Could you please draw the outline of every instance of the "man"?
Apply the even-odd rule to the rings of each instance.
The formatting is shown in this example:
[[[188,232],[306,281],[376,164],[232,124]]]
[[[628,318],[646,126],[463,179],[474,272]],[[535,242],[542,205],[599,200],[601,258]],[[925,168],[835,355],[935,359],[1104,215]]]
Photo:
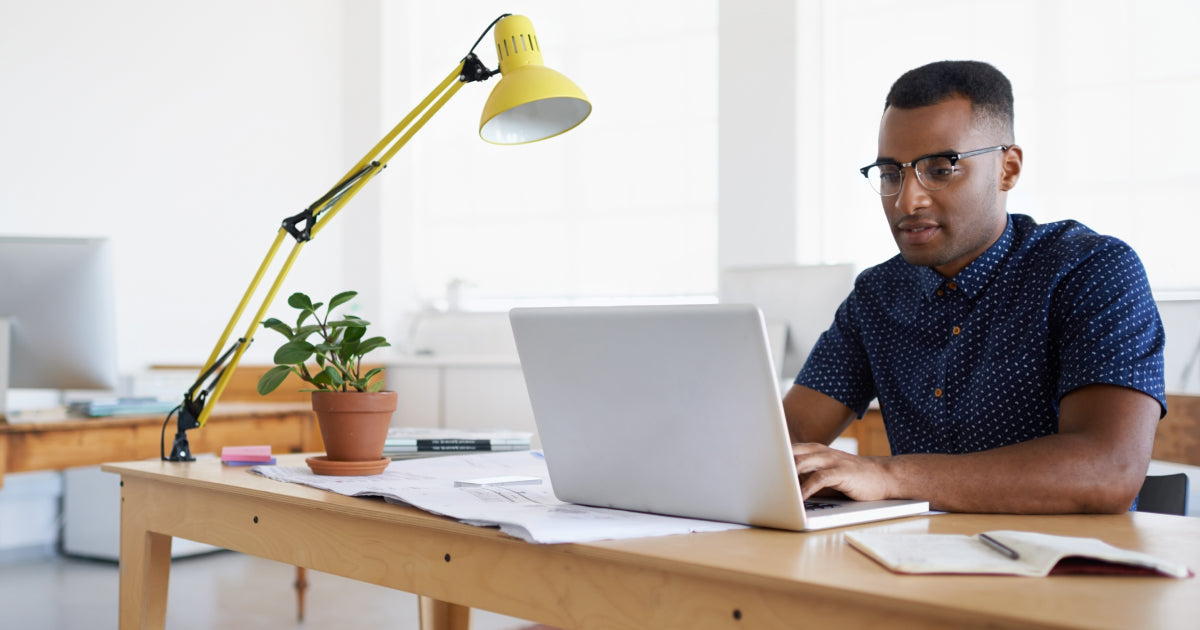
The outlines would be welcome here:
[[[879,194],[900,255],[862,273],[785,397],[784,406],[804,496],[835,490],[856,499],[918,498],[946,511],[1034,513],[1117,512],[1129,510],[1145,477],[1157,422],[1165,412],[1162,327],[1140,259],[1126,244],[1070,221],[1039,225],[1027,216],[1006,214],[1006,196],[1021,174],[1023,151],[1014,144],[1011,85],[997,69],[980,62],[936,62],[908,72],[891,87],[880,125],[877,160],[862,170]],[[893,455],[879,458],[853,456],[827,447],[875,397],[879,400]]]

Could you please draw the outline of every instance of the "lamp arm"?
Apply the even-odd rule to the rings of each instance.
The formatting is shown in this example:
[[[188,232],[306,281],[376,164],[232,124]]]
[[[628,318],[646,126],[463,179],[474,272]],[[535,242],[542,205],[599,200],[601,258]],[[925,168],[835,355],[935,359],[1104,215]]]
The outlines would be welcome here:
[[[370,182],[425,124],[468,82],[484,80],[493,74],[472,53],[466,58],[360,160],[347,173],[334,187],[303,211],[284,220],[274,240],[202,369],[199,378],[185,394],[179,417],[170,461],[193,461],[185,431],[204,425],[254,336],[259,323],[264,318],[305,243],[315,237],[366,184]],[[243,336],[222,353],[233,331],[266,274],[284,241],[290,234],[295,242]],[[229,363],[220,373],[215,385],[202,390],[201,385],[228,359]]]

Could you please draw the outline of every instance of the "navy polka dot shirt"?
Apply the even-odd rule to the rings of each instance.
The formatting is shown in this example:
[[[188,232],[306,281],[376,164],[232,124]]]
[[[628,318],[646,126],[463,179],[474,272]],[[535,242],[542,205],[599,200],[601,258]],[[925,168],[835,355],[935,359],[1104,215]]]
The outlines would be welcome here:
[[[1165,415],[1164,332],[1141,261],[1130,247],[1114,237],[1103,236],[1072,220],[1040,225],[1026,215],[1010,215],[1002,237],[954,278],[947,279],[930,268],[911,265],[898,256],[861,273],[850,296],[839,306],[833,325],[821,336],[795,382],[835,398],[862,416],[871,400],[878,397],[892,453],[969,453],[1017,443],[1058,432],[1058,400],[1074,389],[1091,384],[1114,384],[1142,391],[1158,400]]]

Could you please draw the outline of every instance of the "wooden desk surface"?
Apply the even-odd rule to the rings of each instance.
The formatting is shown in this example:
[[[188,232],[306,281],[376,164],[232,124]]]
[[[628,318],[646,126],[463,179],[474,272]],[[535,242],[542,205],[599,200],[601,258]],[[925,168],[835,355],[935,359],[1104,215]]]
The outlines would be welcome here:
[[[110,462],[158,457],[165,414],[82,419],[71,419],[15,424],[0,424],[0,488],[5,473],[62,469]],[[310,403],[219,403],[204,427],[187,432],[194,453],[217,452],[225,445],[268,444],[277,452],[319,451],[323,449],[319,430]],[[175,432],[175,418],[166,429],[165,448],[169,453]]]
[[[566,628],[792,628],[831,621],[843,627],[937,628],[1194,628],[1200,613],[1200,579],[1093,576],[1034,578],[967,576],[904,576],[891,574],[843,542],[845,528],[810,534],[760,529],[567,545],[536,545],[381,500],[353,498],[268,479],[211,461],[184,464],[152,461],[105,465],[102,469],[122,475],[121,627],[161,627],[165,612],[170,536],[182,536],[263,557],[428,596],[455,605],[477,607]],[[1177,559],[1200,571],[1200,519],[1132,513],[1100,516],[933,515],[859,526],[940,533],[968,533],[1004,528],[1100,538],[1114,545]],[[301,456],[286,456],[280,464],[303,465]]]

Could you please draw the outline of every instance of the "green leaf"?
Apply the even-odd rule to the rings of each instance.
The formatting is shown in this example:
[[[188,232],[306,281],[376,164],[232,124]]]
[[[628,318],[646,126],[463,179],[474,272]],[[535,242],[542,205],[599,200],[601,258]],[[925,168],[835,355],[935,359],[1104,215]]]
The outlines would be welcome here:
[[[300,340],[288,342],[282,345],[276,352],[274,356],[275,363],[283,365],[296,365],[305,363],[312,355],[314,351],[314,346],[306,341]]]
[[[322,371],[328,378],[331,384],[332,384],[336,387],[340,387],[343,385],[344,381],[340,372],[332,366],[328,366]]]
[[[363,377],[362,380],[366,381],[370,381],[374,376],[383,372],[384,368],[382,367],[376,367],[367,372]]]
[[[380,336],[364,341],[370,322],[353,315],[339,315],[335,320],[332,311],[349,303],[359,294],[355,291],[343,291],[333,296],[326,307],[324,303],[314,303],[309,296],[301,292],[292,293],[287,304],[299,311],[294,329],[277,319],[264,320],[263,325],[283,334],[290,340],[276,350],[275,361],[282,366],[288,366],[303,379],[321,390],[353,388],[360,391],[378,391],[383,385],[370,382],[383,370],[377,367],[364,377],[353,376],[360,368],[362,355],[375,349],[390,345]],[[310,376],[310,364],[315,361],[316,367]]]
[[[354,326],[346,329],[344,336],[344,342],[356,342],[362,339],[366,331],[366,326]]]
[[[272,392],[282,384],[292,370],[291,366],[283,365],[278,365],[265,372],[258,382],[257,386],[257,390],[259,394],[264,396]]]
[[[291,338],[293,341],[300,340],[305,340],[314,333],[319,332],[321,328],[317,325],[311,323],[310,325],[302,326],[294,330],[293,334]]]
[[[391,345],[382,337],[373,337],[359,343],[356,352],[357,356],[363,356],[376,349],[383,347],[388,347]]]
[[[331,311],[335,308],[353,299],[357,295],[357,291],[346,291],[336,295],[330,300],[328,310]]]
[[[289,339],[291,339],[293,335],[293,329],[281,321],[275,318],[270,318],[261,322],[264,327],[278,332]]]
[[[315,310],[310,298],[305,293],[297,292],[288,297],[288,302],[289,306],[298,309],[311,311]]]
[[[381,390],[385,383],[381,380],[371,384],[368,388],[368,392],[377,392]]]
[[[358,352],[359,342],[355,341],[345,341],[337,351],[338,356],[343,362],[348,361],[355,356],[360,356],[360,353]]]

